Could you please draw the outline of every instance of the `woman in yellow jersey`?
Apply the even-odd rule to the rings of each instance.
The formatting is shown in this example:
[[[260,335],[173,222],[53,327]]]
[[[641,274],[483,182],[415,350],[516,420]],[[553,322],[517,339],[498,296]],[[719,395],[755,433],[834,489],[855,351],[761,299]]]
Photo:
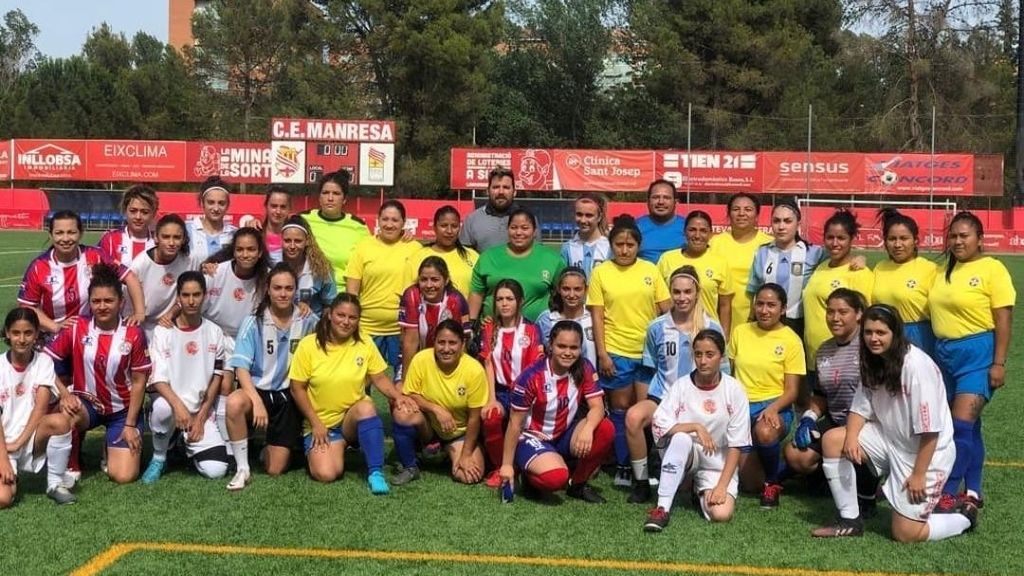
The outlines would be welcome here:
[[[346,214],[343,210],[349,191],[350,174],[346,171],[342,170],[323,175],[319,182],[319,209],[305,212],[302,215],[307,222],[318,244],[332,266],[337,287],[345,287],[345,273],[350,256],[357,243],[371,235],[364,221],[352,214]]]
[[[686,245],[684,249],[666,252],[659,260],[658,267],[662,275],[667,281],[674,271],[685,265],[692,265],[696,270],[701,281],[700,295],[704,310],[713,319],[720,324],[725,335],[730,334],[732,318],[732,304],[734,297],[734,289],[729,266],[724,257],[709,250],[708,244],[712,229],[711,218],[707,213],[699,210],[688,213],[685,224]]]
[[[942,371],[952,411],[956,459],[936,511],[949,512],[961,506],[968,512],[981,506],[982,472],[985,454],[982,432],[981,412],[996,390],[1004,385],[1012,322],[1012,311],[1016,296],[1012,280],[1005,266],[997,260],[982,254],[983,227],[981,221],[970,212],[961,212],[951,220],[947,234],[948,260],[945,272],[936,277],[928,297],[929,311],[936,338],[935,359]],[[963,481],[965,493],[959,493]]]
[[[609,238],[612,248],[612,258],[594,268],[587,294],[587,306],[591,313],[601,386],[608,394],[609,416],[615,428],[616,486],[630,487],[632,483],[628,444],[626,436],[626,411],[638,401],[646,398],[650,372],[642,365],[643,350],[648,324],[670,308],[670,297],[666,282],[654,264],[637,258],[642,236],[632,216],[624,215],[615,218]]]
[[[438,324],[432,348],[420,351],[412,358],[402,392],[411,396],[421,410],[417,413],[395,412],[393,423],[393,434],[400,467],[392,482],[398,486],[419,478],[420,473],[416,455],[418,443],[424,447],[436,439],[442,443],[451,463],[451,475],[458,483],[475,484],[484,477],[484,456],[479,441],[481,429],[481,411],[488,401],[488,386],[483,366],[465,353],[466,335],[461,322],[447,318]]]
[[[746,291],[754,256],[758,247],[772,241],[772,237],[758,229],[758,217],[761,205],[755,196],[745,193],[737,193],[730,197],[727,204],[729,223],[729,229],[712,237],[709,243],[710,251],[725,259],[729,272],[733,297],[731,304],[730,324],[726,333],[728,336],[733,326],[746,322],[750,315],[751,301]]]
[[[458,237],[461,227],[461,218],[457,209],[450,205],[444,205],[435,212],[433,219],[434,242],[421,248],[410,257],[406,267],[404,284],[408,287],[416,282],[419,266],[426,257],[435,256],[442,258],[447,265],[452,285],[465,297],[469,296],[473,268],[480,256],[473,248],[464,247]]]
[[[395,410],[400,413],[413,413],[419,411],[416,403],[397,389],[386,373],[387,366],[376,347],[364,340],[359,333],[360,304],[356,296],[345,293],[339,295],[318,322],[315,333],[302,338],[293,355],[289,373],[290,384],[293,400],[305,419],[303,437],[310,474],[314,480],[326,483],[339,479],[344,470],[345,445],[357,443],[364,455],[368,469],[368,486],[373,494],[388,494],[389,486],[382,472],[384,460],[384,433],[382,423],[366,390],[367,383],[371,383],[395,404]]]
[[[872,270],[865,268],[851,269],[851,256],[853,241],[860,229],[854,215],[846,209],[839,209],[824,223],[824,248],[829,259],[817,267],[805,284],[803,292],[804,342],[809,370],[807,393],[816,387],[814,367],[817,349],[832,336],[826,318],[827,299],[837,288],[848,288],[860,293],[870,306],[874,280]]]
[[[872,302],[890,305],[898,311],[904,323],[907,340],[934,358],[935,339],[928,311],[928,294],[939,269],[934,262],[918,255],[919,228],[915,220],[890,207],[879,211],[885,248],[888,258],[878,263],[874,270],[875,280],[871,297]]]
[[[779,284],[767,283],[760,287],[754,295],[755,322],[736,325],[728,345],[728,355],[732,363],[734,376],[742,383],[749,399],[753,447],[745,453],[741,466],[741,481],[748,489],[759,484],[756,480],[763,474],[764,481],[760,506],[770,509],[777,508],[782,487],[779,481],[781,448],[779,443],[786,436],[793,421],[792,405],[797,397],[800,378],[806,373],[806,360],[801,340],[794,331],[782,322],[787,305],[786,292]],[[750,451],[757,451],[757,460],[748,457]]]
[[[404,205],[399,200],[388,200],[383,203],[378,212],[378,235],[360,241],[354,249],[345,272],[347,292],[360,297],[362,312],[360,323],[363,331],[370,336],[387,363],[394,371],[396,381],[402,380],[401,331],[398,322],[399,303],[405,287],[403,281],[407,259],[421,247],[416,241],[403,239],[406,216]]]

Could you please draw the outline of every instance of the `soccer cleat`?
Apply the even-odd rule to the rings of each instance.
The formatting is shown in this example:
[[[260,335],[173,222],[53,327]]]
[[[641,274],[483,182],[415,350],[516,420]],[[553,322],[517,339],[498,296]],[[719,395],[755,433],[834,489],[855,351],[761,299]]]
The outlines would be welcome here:
[[[495,469],[486,477],[485,482],[486,486],[490,488],[498,488],[502,486],[502,481],[499,470]]]
[[[228,491],[239,491],[245,488],[251,482],[251,473],[249,469],[238,469],[232,479],[226,487]]]
[[[605,503],[607,501],[587,483],[583,483],[578,485],[570,485],[566,490],[566,495],[571,498],[581,500],[585,502],[597,504]]]
[[[956,495],[945,493],[943,493],[933,510],[932,513],[946,514],[958,512],[962,501],[960,497]]]
[[[76,484],[80,481],[81,477],[81,471],[68,469],[64,473],[62,482],[62,486],[63,486],[69,490],[75,487]]]
[[[406,468],[401,468],[398,472],[393,475],[391,483],[397,486],[403,485],[420,478],[420,469],[417,467],[410,467]]]
[[[442,451],[442,446],[440,442],[434,441],[424,446],[422,452],[425,458],[432,458],[438,455]]]
[[[628,488],[632,486],[632,470],[627,466],[618,466],[616,472],[614,480],[614,486]]]
[[[149,485],[153,484],[159,480],[165,465],[165,460],[158,460],[154,458],[150,462],[140,478],[143,484]]]
[[[59,505],[65,505],[77,503],[77,498],[69,489],[62,485],[58,485],[49,489],[48,489],[46,493],[49,498]]]
[[[766,509],[774,509],[778,508],[780,501],[780,495],[783,489],[782,485],[777,483],[765,482],[760,501],[761,508]]]
[[[643,526],[643,531],[651,533],[659,533],[667,526],[670,520],[670,512],[661,507],[657,507],[650,510],[646,521]]]
[[[812,531],[812,536],[818,538],[858,537],[863,535],[863,521],[860,517],[852,519],[839,518],[835,524],[830,525],[817,528]]]
[[[973,531],[976,529],[978,522],[978,517],[980,505],[980,500],[972,496],[967,495],[962,501],[959,512],[970,521],[970,526],[967,530],[968,532]]]
[[[627,499],[627,503],[638,504],[642,504],[648,502],[651,497],[651,485],[648,480],[635,480],[633,483],[632,489]]]
[[[368,486],[372,494],[377,495],[387,495],[390,491],[389,486],[382,472],[377,470],[370,473],[367,479]]]

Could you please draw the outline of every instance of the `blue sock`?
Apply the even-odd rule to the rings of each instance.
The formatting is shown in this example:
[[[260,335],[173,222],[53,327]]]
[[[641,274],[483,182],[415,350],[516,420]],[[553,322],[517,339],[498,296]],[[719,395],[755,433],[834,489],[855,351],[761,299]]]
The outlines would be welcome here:
[[[980,418],[975,422],[972,435],[973,443],[973,453],[969,464],[966,469],[964,482],[966,490],[972,490],[980,496],[982,493],[981,489],[982,485],[982,475],[985,459],[985,449],[982,431],[982,422]]]
[[[755,449],[762,465],[766,482],[773,483],[778,483],[779,479],[781,448],[778,442],[767,445],[756,445]]]
[[[417,446],[417,431],[415,427],[396,423],[393,423],[393,436],[395,447],[399,461],[403,467],[408,468],[417,467],[416,444]]]
[[[959,493],[961,484],[964,478],[970,463],[974,457],[974,422],[953,418],[954,438],[956,449],[956,458],[948,479],[943,490],[947,494],[955,495]]]
[[[379,471],[383,468],[384,460],[384,434],[383,425],[379,417],[375,415],[369,418],[358,421],[357,426],[357,431],[360,448],[365,458],[368,470],[371,473]]]
[[[616,462],[618,466],[628,466],[630,461],[629,458],[629,452],[626,434],[626,411],[615,409],[610,410],[609,418],[613,424],[615,433],[614,438],[614,450]]]

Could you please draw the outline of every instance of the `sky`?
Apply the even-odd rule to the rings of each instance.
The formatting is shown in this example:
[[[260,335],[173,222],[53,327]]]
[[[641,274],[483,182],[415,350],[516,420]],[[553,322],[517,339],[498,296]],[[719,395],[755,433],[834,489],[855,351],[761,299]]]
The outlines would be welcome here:
[[[162,42],[167,42],[168,30],[168,0],[0,0],[0,15],[19,8],[40,30],[35,42],[37,49],[45,56],[57,58],[79,54],[86,38],[90,31],[105,21],[115,32],[122,32],[130,39],[136,32],[143,31],[155,37]]]

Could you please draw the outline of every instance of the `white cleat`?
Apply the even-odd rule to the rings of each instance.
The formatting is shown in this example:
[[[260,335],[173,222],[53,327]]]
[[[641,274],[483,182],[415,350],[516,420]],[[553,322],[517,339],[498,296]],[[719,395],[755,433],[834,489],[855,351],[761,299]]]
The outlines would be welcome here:
[[[250,470],[238,470],[226,487],[228,491],[241,491],[251,482],[251,474]]]

